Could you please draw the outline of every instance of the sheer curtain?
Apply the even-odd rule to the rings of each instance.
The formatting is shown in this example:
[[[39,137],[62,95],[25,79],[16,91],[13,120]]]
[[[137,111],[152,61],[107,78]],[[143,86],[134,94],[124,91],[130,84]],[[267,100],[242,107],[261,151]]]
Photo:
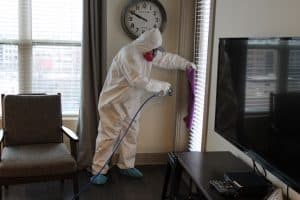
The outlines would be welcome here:
[[[98,1],[100,0],[84,0],[83,11],[83,30],[82,53],[82,62],[81,85],[80,112],[77,128],[77,132],[80,138],[79,142],[78,163],[79,168],[83,169],[91,166],[93,156],[94,152],[99,118],[97,109],[98,99],[106,74],[106,53],[105,55],[106,49],[105,37],[106,31],[106,0]]]

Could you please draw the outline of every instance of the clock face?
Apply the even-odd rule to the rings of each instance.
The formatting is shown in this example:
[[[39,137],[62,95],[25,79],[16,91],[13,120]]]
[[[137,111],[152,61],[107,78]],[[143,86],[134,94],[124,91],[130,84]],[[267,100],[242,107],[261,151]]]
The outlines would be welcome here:
[[[150,0],[146,0],[142,1],[137,1],[132,3],[128,6],[125,9],[122,16],[122,23],[123,27],[130,37],[134,39],[146,31],[151,29],[154,28],[158,28],[162,31],[164,25],[166,20],[166,15],[164,10],[160,3],[156,1]]]

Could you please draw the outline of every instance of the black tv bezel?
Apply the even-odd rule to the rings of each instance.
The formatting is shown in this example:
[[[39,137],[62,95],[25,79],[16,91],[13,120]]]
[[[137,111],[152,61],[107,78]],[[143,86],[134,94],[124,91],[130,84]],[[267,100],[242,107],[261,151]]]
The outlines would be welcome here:
[[[258,163],[264,168],[288,186],[295,190],[296,192],[300,193],[300,182],[298,183],[293,179],[263,158],[260,154],[251,149],[246,148],[245,146],[241,144],[229,137],[224,134],[224,132],[216,127],[216,123],[214,122],[214,131],[219,135],[237,148],[254,161]],[[220,51],[221,40],[246,40],[244,41],[251,40],[276,40],[274,39],[283,40],[289,40],[296,39],[300,41],[300,36],[297,36],[293,37],[222,37],[218,38],[218,52],[217,73],[217,84],[219,80],[219,74],[220,66],[219,68],[220,59],[219,55]],[[216,94],[215,101],[217,103],[218,89],[216,86]],[[214,120],[216,119],[217,110],[216,106],[215,102],[215,114]]]

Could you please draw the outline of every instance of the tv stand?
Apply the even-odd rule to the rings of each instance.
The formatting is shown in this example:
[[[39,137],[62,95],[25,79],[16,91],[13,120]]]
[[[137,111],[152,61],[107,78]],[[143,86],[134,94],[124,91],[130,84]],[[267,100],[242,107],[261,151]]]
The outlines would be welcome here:
[[[172,163],[168,162],[167,172],[163,192],[163,199],[169,195],[166,195],[166,191],[168,187],[168,179],[172,173],[170,184],[171,184],[169,197],[172,199],[177,199],[181,177],[182,172],[185,171],[192,181],[197,188],[197,190],[204,199],[211,200],[222,200],[229,199],[220,194],[213,188],[210,186],[209,181],[214,180],[220,180],[224,179],[224,174],[228,172],[237,171],[253,171],[250,167],[241,160],[229,152],[184,152],[180,153],[173,153]],[[240,200],[258,200],[258,197],[241,197]],[[176,157],[174,161],[174,156]]]

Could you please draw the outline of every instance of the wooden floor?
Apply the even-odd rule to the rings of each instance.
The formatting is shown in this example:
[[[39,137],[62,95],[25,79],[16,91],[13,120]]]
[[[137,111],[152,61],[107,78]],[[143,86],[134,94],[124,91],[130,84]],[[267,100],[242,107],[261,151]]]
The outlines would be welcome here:
[[[120,175],[116,169],[112,169],[110,178],[106,185],[102,186],[97,186],[93,185],[85,192],[80,196],[80,200],[159,200],[161,196],[161,192],[163,183],[164,182],[165,166],[142,166],[138,167],[144,174],[143,179],[134,179]],[[59,200],[66,199],[71,200],[73,193],[71,181],[68,180],[63,184],[58,181],[54,182],[37,183],[22,185],[9,186],[9,189],[3,189],[3,200]],[[80,186],[82,186],[90,179],[89,174],[85,172],[80,172],[79,178]]]

